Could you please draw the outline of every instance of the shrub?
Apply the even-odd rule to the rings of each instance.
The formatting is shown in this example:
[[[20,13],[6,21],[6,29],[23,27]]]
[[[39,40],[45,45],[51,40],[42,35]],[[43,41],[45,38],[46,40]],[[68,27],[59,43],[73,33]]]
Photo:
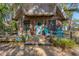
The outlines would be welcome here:
[[[17,29],[17,22],[14,20],[12,20],[10,24],[11,26],[11,30],[13,31],[17,31],[18,27]]]
[[[55,40],[55,41],[54,45],[57,46],[59,46],[63,48],[72,48],[76,46],[77,45],[74,40],[63,38],[59,39]]]
[[[5,27],[5,30],[3,31],[10,33],[11,32],[11,28],[9,27]]]

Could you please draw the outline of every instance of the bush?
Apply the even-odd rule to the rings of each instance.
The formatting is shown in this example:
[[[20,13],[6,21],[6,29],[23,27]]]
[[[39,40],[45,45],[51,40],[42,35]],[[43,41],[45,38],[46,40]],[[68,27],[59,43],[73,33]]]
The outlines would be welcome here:
[[[5,27],[5,30],[3,31],[10,33],[11,32],[11,28],[9,27]]]
[[[10,24],[11,25],[11,29],[14,31],[17,31],[17,22],[14,20],[12,20]]]
[[[54,45],[57,46],[59,46],[63,48],[72,48],[76,46],[77,45],[74,40],[63,38],[59,39],[55,40],[55,41]]]

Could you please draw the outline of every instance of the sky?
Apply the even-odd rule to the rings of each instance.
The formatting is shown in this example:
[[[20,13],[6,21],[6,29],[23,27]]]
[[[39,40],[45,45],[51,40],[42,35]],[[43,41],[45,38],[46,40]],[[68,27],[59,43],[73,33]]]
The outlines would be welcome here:
[[[79,17],[79,12],[74,12],[72,17],[74,21],[76,18],[78,21]],[[71,4],[70,2],[67,6],[69,7]],[[78,7],[79,9],[79,5],[78,3]]]
[[[74,11],[73,16],[72,18],[75,19],[79,19],[79,12],[75,12]]]

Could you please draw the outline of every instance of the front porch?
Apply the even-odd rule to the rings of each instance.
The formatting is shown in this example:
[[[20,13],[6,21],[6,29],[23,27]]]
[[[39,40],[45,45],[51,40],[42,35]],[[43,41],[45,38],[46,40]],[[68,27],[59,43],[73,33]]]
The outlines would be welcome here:
[[[44,37],[44,41],[48,39],[45,39],[49,36],[54,35],[59,37],[63,37],[63,34],[62,25],[63,27],[62,22],[66,20],[67,20],[65,16],[60,8],[57,4],[42,4],[38,3],[40,4],[31,4],[29,8],[27,10],[27,5],[25,4],[24,3],[22,7],[18,7],[20,8],[16,11],[15,17],[13,19],[17,21],[18,23],[17,22],[18,27],[18,31],[20,31],[20,30],[25,33],[25,35],[30,37],[30,38],[34,36],[36,36],[40,37],[39,41],[40,41],[42,37],[42,42]],[[37,38],[36,42],[38,40]],[[28,41],[27,38],[26,40]]]

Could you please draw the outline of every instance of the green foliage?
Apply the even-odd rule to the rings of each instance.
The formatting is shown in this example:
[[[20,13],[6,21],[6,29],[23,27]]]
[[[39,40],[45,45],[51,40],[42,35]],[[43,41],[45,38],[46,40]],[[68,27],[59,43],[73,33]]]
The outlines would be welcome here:
[[[11,29],[14,31],[18,30],[17,29],[17,24],[15,20],[12,20],[10,26],[11,24]]]
[[[68,25],[67,21],[63,21],[63,26],[68,26]]]
[[[2,19],[0,19],[0,29],[3,29],[4,24],[3,23]]]
[[[9,10],[7,5],[3,3],[0,3],[0,29],[3,30],[4,30],[3,26],[4,28],[4,24],[3,23],[6,15]]]
[[[5,27],[4,31],[10,33],[11,31],[11,27]]]
[[[16,39],[19,39],[15,41],[25,42],[25,38],[27,38],[23,35],[19,36],[18,35]]]
[[[25,43],[25,36],[23,36],[21,38],[23,43],[24,41]]]
[[[55,41],[54,45],[57,46],[59,46],[63,48],[72,48],[76,46],[77,45],[74,40],[63,38],[59,39],[55,40]]]
[[[5,27],[4,31],[10,33],[15,32],[13,31],[17,31],[17,25],[16,21],[12,20],[10,24],[8,25],[10,26],[5,26]]]
[[[25,40],[26,38],[25,42],[26,41],[32,40],[33,37],[30,35],[25,35]]]
[[[7,4],[0,4],[0,14],[1,18],[0,16],[1,19],[5,17],[8,12],[10,12],[8,7]]]
[[[73,11],[69,11],[68,9],[69,9],[67,5],[69,4],[63,4],[65,3],[61,4],[61,8],[62,6],[66,14],[66,17],[72,17],[73,13]]]

